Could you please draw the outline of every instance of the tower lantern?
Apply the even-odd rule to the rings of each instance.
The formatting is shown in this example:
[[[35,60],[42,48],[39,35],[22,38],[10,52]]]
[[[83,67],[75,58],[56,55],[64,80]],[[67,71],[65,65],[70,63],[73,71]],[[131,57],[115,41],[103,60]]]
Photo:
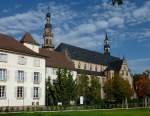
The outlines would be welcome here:
[[[46,15],[46,22],[43,35],[44,41],[43,49],[44,48],[45,48],[49,50],[54,50],[53,39],[52,26],[50,22],[51,18],[51,15],[49,11],[48,11]]]

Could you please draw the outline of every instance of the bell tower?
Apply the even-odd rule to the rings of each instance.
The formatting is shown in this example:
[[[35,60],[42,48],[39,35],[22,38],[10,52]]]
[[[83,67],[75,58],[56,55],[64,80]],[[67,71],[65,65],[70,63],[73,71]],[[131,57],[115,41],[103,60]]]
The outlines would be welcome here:
[[[110,49],[109,40],[106,32],[104,43],[104,54],[106,55],[110,55]]]
[[[46,15],[46,22],[43,34],[44,43],[43,48],[45,48],[52,51],[54,50],[53,39],[52,26],[50,22],[51,18],[51,15],[49,11],[48,11]]]

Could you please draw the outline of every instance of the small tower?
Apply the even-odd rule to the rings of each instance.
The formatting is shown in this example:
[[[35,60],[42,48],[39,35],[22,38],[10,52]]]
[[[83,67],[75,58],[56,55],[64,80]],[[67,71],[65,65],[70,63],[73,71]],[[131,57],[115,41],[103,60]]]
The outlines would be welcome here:
[[[110,49],[109,40],[107,34],[107,32],[105,37],[104,44],[104,54],[106,55],[110,55]]]
[[[53,42],[53,36],[52,29],[52,25],[50,24],[51,16],[50,12],[48,10],[48,13],[46,15],[46,22],[43,35],[44,41],[44,42],[43,48],[45,48],[52,51],[54,50],[54,46],[52,40]]]

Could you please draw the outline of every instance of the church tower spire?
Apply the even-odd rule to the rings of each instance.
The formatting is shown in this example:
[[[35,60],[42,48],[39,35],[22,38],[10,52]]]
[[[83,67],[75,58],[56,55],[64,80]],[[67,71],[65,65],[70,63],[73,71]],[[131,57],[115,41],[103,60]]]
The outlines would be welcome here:
[[[45,48],[49,50],[54,50],[54,46],[52,40],[53,42],[53,38],[52,27],[51,22],[50,24],[51,16],[49,9],[46,15],[46,22],[43,35],[44,41],[43,49],[44,48]]]
[[[110,49],[109,40],[106,32],[104,43],[104,54],[106,55],[110,55]]]

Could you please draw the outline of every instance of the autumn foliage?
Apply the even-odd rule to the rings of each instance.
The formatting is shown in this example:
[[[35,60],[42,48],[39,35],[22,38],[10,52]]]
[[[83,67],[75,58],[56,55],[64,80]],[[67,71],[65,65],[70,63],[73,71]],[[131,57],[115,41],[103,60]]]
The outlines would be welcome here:
[[[150,96],[150,79],[146,76],[148,75],[142,74],[144,75],[140,75],[139,79],[135,81],[135,90],[137,94],[138,97],[141,98],[145,97],[146,96]]]

